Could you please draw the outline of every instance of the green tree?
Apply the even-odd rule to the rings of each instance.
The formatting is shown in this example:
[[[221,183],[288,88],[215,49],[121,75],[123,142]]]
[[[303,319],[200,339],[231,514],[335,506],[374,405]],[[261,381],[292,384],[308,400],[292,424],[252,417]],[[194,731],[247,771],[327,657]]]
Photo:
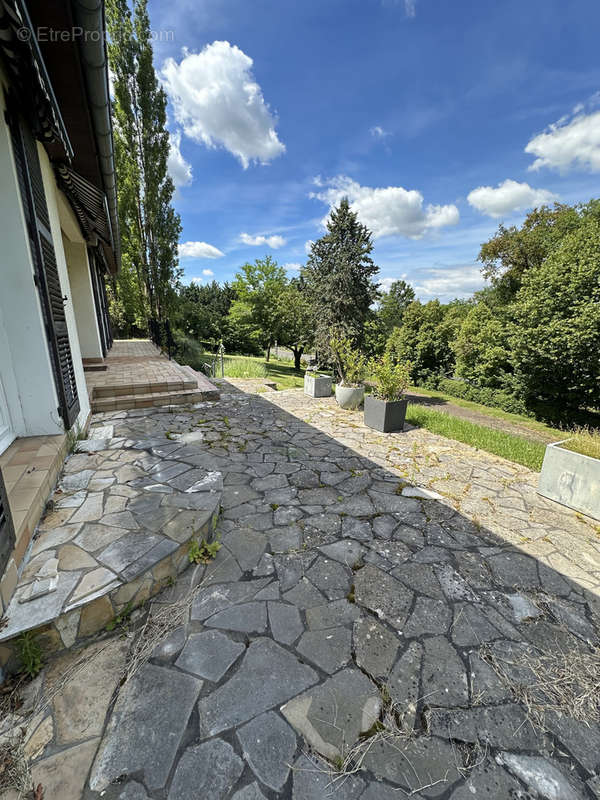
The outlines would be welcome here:
[[[306,290],[301,279],[293,279],[285,288],[280,300],[282,313],[280,343],[290,348],[294,354],[294,363],[296,371],[300,369],[302,356],[306,349],[311,346],[314,339],[311,308],[307,295]]]
[[[306,266],[302,269],[301,276],[305,282],[312,313],[316,347],[321,356],[331,357],[329,342],[333,331],[351,339],[354,346],[361,347],[364,341],[364,324],[369,314],[370,307],[378,295],[377,288],[372,279],[378,270],[370,255],[372,251],[372,235],[366,227],[358,221],[357,214],[350,209],[348,198],[343,198],[338,208],[332,210],[327,223],[327,233],[313,244]]]
[[[232,285],[236,298],[230,310],[230,316],[232,323],[238,326],[252,324],[256,329],[266,351],[266,360],[269,361],[271,347],[281,333],[283,316],[282,299],[287,283],[286,271],[277,265],[276,261],[269,255],[262,259],[256,259],[254,264],[246,263],[236,275]]]
[[[505,309],[492,308],[484,302],[480,302],[473,306],[463,321],[453,346],[456,356],[456,374],[476,386],[495,389],[508,387],[512,374],[508,341],[508,333]]]
[[[113,121],[121,235],[127,274],[117,278],[115,288],[116,300],[122,299],[126,320],[133,326],[135,319],[166,319],[173,304],[177,282],[181,274],[178,264],[177,246],[181,228],[180,220],[172,206],[174,186],[168,173],[169,137],[166,127],[166,94],[158,82],[154,68],[150,24],[146,0],[134,0],[132,14],[126,0],[107,0],[107,25],[110,36],[108,48],[110,66],[114,79]],[[135,291],[131,291],[131,279],[135,275]]]
[[[598,408],[600,395],[600,256],[600,220],[593,214],[589,214],[576,230],[567,234],[539,268],[528,272],[509,312],[512,319],[509,338],[515,392],[532,408],[541,403],[558,417],[584,407]]]
[[[401,326],[404,313],[408,305],[415,300],[415,293],[413,287],[403,280],[396,280],[391,285],[388,292],[382,293],[377,312],[377,316],[381,324],[382,330],[388,336],[392,332],[393,328]]]
[[[463,301],[455,301],[444,306],[437,299],[424,304],[416,300],[408,306],[404,314],[402,326],[394,330],[388,341],[387,350],[397,363],[411,362],[411,380],[417,384],[434,384],[439,377],[451,375],[454,370],[454,355],[453,344],[463,319],[468,312],[468,305]]]

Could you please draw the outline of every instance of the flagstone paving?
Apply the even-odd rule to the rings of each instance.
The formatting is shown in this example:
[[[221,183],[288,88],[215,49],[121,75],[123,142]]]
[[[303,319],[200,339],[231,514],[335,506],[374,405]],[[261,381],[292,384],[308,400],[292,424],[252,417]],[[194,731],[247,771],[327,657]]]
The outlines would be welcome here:
[[[189,570],[151,604],[148,617],[172,621],[119,691],[103,732],[97,727],[107,705],[98,704],[86,732],[75,689],[52,707],[52,730],[40,726],[33,775],[44,776],[53,791],[44,798],[126,800],[323,800],[389,800],[400,797],[466,800],[470,797],[561,800],[600,797],[600,709],[598,705],[600,539],[592,523],[535,495],[536,476],[520,467],[420,430],[385,436],[363,428],[359,415],[337,409],[329,400],[312,400],[295,391],[255,395],[223,382],[221,401],[194,409],[143,409],[95,416],[94,425],[114,427],[114,438],[162,442],[173,461],[183,454],[196,468],[220,474],[223,484],[218,532],[223,546],[212,563]]]
[[[407,795],[418,798],[598,798],[600,747],[599,708],[593,701],[586,706],[586,723],[573,708],[557,706],[533,673],[534,664],[564,658],[598,659],[598,540],[590,523],[534,495],[535,475],[503,461],[419,431],[386,437],[360,427],[357,416],[339,413],[328,401],[310,401],[295,391],[252,396],[225,384],[220,403],[177,415],[138,411],[99,420],[115,426],[115,435],[136,438],[181,435],[180,447],[193,430],[197,465],[223,474],[221,548],[216,559],[153,603],[152,614],[181,608],[182,598],[193,587],[184,620],[122,688],[92,766],[86,798],[160,800],[288,798],[314,800],[332,796],[350,800],[386,800]],[[532,716],[521,700],[535,693],[538,715]],[[461,492],[438,492],[445,475]]]

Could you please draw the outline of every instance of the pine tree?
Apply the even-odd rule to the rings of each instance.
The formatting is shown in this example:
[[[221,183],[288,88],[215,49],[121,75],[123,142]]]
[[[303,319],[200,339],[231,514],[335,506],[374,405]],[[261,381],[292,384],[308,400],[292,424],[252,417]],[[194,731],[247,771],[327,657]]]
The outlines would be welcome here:
[[[166,125],[167,96],[157,80],[154,68],[147,0],[134,0],[133,15],[126,0],[107,0],[107,22],[111,40],[108,46],[110,67],[114,78],[113,118],[120,222],[123,258],[122,274],[117,279],[115,290],[116,299],[122,303],[127,326],[145,327],[150,317],[161,321],[167,318],[181,271],[178,266],[177,246],[181,228],[180,220],[172,206],[174,186],[168,173],[169,137]]]
[[[332,210],[327,225],[327,233],[313,244],[307,263],[302,272],[312,312],[317,352],[324,358],[329,354],[329,341],[333,332],[350,338],[358,348],[363,344],[365,322],[369,315],[369,310],[377,295],[377,287],[371,278],[380,271],[371,258],[372,246],[372,236],[367,227],[359,222],[356,213],[351,210],[347,198],[343,198],[338,208]]]

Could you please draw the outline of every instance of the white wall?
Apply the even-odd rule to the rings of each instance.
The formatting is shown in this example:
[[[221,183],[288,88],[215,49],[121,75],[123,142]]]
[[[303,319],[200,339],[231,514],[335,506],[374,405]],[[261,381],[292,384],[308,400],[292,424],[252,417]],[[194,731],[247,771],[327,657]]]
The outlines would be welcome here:
[[[4,119],[4,93],[0,90],[0,174],[2,178],[0,190],[0,314],[4,343],[0,342],[0,373],[15,434],[19,436],[60,433],[63,428],[58,411],[58,402],[37,289],[34,283],[34,274],[19,189],[17,181],[9,131]]]
[[[81,351],[73,302],[73,294],[69,278],[61,228],[59,205],[59,199],[60,191],[57,187],[52,166],[42,145],[38,141],[38,150],[48,209],[50,224],[62,293],[67,296],[64,306],[75,376],[80,404],[80,411],[75,425],[84,426],[90,412],[90,406],[82,360]],[[95,324],[95,311],[88,323]]]

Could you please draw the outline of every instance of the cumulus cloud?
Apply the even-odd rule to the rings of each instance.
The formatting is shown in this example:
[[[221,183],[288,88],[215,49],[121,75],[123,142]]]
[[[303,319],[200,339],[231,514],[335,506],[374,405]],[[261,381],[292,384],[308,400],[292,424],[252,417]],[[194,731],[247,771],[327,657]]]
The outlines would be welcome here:
[[[224,253],[216,247],[205,242],[193,241],[179,243],[179,256],[183,259],[216,259],[224,256]]]
[[[399,280],[406,280],[408,276],[407,276],[406,272],[399,277],[387,277],[383,278],[378,282],[378,286],[380,290],[386,293],[390,291],[392,284]]]
[[[554,168],[564,172],[571,168],[579,168],[589,172],[600,172],[600,111],[584,114],[582,104],[574,108],[573,113],[563,118],[530,140],[525,148],[525,152],[536,157],[528,169],[536,171],[544,167]]]
[[[183,59],[178,63],[172,58],[167,59],[160,74],[173,105],[176,119],[188,137],[210,148],[223,147],[240,160],[245,169],[251,162],[268,163],[285,151],[285,146],[279,139],[275,129],[276,120],[264,98],[260,85],[255,80],[252,73],[253,60],[240,49],[226,41],[214,41],[197,54],[184,50]]]
[[[396,186],[375,188],[361,185],[349,177],[341,175],[325,181],[318,178],[314,181],[322,190],[309,195],[329,205],[330,209],[337,205],[344,196],[348,197],[353,210],[357,212],[360,221],[368,227],[376,238],[393,235],[400,235],[413,239],[420,239],[427,233],[446,226],[458,224],[459,212],[455,205],[424,205],[424,197],[418,190],[407,190],[402,187]]]
[[[282,265],[285,270],[293,272],[300,271],[300,270],[302,266],[300,263],[294,262],[290,262]]]
[[[304,249],[306,254],[309,255],[311,251],[314,241],[312,240],[308,240],[305,242]]]
[[[286,244],[286,239],[279,235],[263,236],[265,235],[251,235],[244,232],[240,234],[240,239],[244,244],[252,246],[267,246],[274,249],[278,249]]]
[[[193,178],[191,165],[185,159],[182,154],[180,149],[181,141],[181,131],[175,133],[170,135],[170,147],[167,165],[169,173],[174,183],[177,188],[191,184]]]
[[[466,298],[482,288],[485,284],[480,267],[476,265],[457,265],[446,268],[433,268],[420,271],[420,274],[410,281],[418,297],[426,301],[437,297],[444,302],[456,298]]]
[[[214,272],[212,270],[208,269],[203,269],[202,272],[203,276],[209,277],[214,276]]]
[[[404,0],[405,12],[408,18],[413,18],[416,16],[416,0]]]
[[[525,182],[521,183],[508,179],[496,187],[488,186],[481,186],[473,190],[468,194],[467,199],[470,205],[482,213],[495,218],[500,217],[511,212],[530,208],[551,202],[557,199],[556,195],[550,191],[543,189],[535,189]]]

